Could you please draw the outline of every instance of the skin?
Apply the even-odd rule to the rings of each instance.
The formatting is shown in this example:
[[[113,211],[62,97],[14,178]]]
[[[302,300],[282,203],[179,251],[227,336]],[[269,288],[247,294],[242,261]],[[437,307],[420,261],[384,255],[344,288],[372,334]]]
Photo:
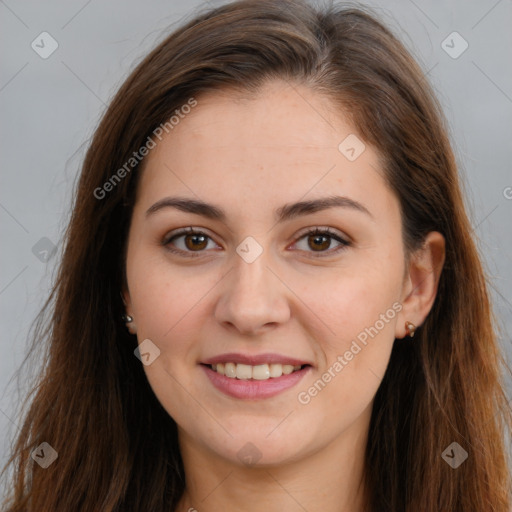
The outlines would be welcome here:
[[[398,200],[383,179],[377,152],[370,146],[352,163],[337,149],[341,141],[356,131],[325,98],[305,87],[273,80],[251,99],[238,98],[232,90],[198,96],[198,105],[148,154],[140,181],[130,229],[127,253],[127,288],[124,293],[127,311],[135,320],[128,327],[140,342],[149,338],[161,353],[144,371],[156,396],[178,425],[180,446],[187,478],[186,492],[176,510],[186,511],[193,507],[200,512],[224,510],[362,512],[364,455],[373,401],[387,366],[394,340],[406,336],[405,321],[421,325],[433,305],[444,258],[444,238],[438,233],[429,233],[424,247],[405,261]],[[213,387],[198,362],[225,352],[257,353],[274,352],[311,362],[313,369],[295,386],[270,399],[245,400],[228,397]],[[360,332],[374,324],[397,302],[402,308],[306,405],[298,400],[349,348]],[[370,214],[347,207],[332,208],[277,223],[273,212],[285,204],[337,194],[364,204]],[[170,195],[202,200],[226,210],[226,222],[168,207],[146,216],[151,205]],[[163,244],[181,228],[189,227],[209,235],[199,250],[183,235],[168,245],[187,252],[173,255]],[[246,263],[235,250],[247,236],[252,236],[264,250],[253,263]],[[341,244],[332,238],[318,242],[303,233],[312,227],[328,228],[351,244],[336,253]],[[244,465],[236,454],[249,441],[261,458],[253,465]]]

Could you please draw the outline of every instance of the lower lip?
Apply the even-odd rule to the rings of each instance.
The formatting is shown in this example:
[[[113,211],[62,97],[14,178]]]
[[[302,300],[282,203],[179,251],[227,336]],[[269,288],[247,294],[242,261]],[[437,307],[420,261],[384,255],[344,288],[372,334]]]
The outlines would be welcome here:
[[[275,378],[270,378],[266,380],[245,380],[227,377],[213,370],[208,365],[200,364],[213,385],[219,390],[225,394],[232,397],[242,399],[262,399],[272,397],[294,386],[311,370],[311,366],[307,366],[300,370],[295,371],[290,374]]]

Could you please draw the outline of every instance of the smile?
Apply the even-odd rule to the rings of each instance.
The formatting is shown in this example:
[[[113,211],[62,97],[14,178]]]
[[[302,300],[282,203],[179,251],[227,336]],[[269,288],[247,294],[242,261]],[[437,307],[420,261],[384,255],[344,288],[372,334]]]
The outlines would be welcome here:
[[[231,362],[210,365],[211,369],[219,374],[224,375],[229,378],[234,378],[242,380],[248,380],[252,379],[257,380],[265,380],[273,378],[278,378],[284,375],[288,375],[301,369],[302,365],[274,364],[262,364],[253,366],[246,364],[238,364]]]

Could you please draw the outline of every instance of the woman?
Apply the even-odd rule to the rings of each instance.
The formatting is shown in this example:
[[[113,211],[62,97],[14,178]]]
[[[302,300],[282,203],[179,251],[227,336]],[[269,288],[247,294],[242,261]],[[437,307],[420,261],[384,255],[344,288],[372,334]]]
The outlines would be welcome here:
[[[121,87],[96,131],[83,166],[58,279],[48,304],[53,314],[48,328],[49,357],[11,459],[16,468],[8,511],[159,511],[266,510],[351,511],[510,511],[511,484],[504,438],[512,422],[500,374],[501,364],[484,277],[461,196],[455,163],[437,102],[417,64],[389,31],[364,11],[334,7],[321,11],[299,1],[239,1],[201,14],[171,35],[148,55]]]

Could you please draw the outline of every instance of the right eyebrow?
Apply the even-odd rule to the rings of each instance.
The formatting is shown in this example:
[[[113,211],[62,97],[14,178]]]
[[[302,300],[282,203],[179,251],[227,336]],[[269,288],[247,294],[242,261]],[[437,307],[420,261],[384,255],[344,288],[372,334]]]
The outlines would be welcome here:
[[[224,222],[226,221],[226,213],[220,208],[204,202],[200,200],[176,197],[166,197],[153,204],[146,212],[146,216],[151,215],[165,208],[175,208],[185,212],[204,216],[213,220],[218,220]]]

